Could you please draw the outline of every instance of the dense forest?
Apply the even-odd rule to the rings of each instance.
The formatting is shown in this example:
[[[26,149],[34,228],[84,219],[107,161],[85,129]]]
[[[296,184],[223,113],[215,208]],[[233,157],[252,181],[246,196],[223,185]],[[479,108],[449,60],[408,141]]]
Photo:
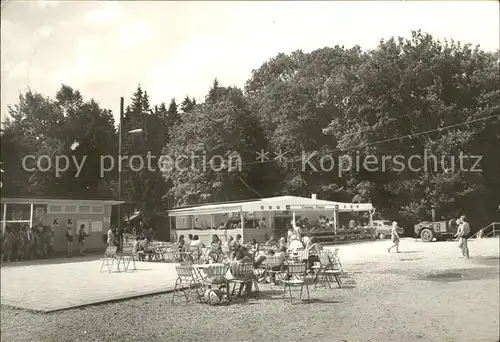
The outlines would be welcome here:
[[[284,194],[306,196],[315,193],[322,199],[359,202],[371,201],[381,216],[406,222],[430,218],[431,207],[436,206],[438,218],[448,218],[461,212],[467,213],[475,225],[486,225],[498,217],[500,201],[500,113],[499,52],[485,52],[478,48],[451,40],[439,41],[423,32],[413,32],[411,39],[395,38],[381,41],[375,50],[366,51],[359,47],[326,47],[307,53],[298,50],[290,54],[279,54],[254,71],[242,89],[222,85],[215,79],[202,104],[188,95],[181,101],[173,99],[156,105],[150,103],[146,89],[138,87],[124,111],[122,126],[122,154],[147,156],[200,154],[228,156],[236,151],[242,158],[242,170],[233,170],[227,163],[204,171],[176,168],[134,170],[126,166],[122,173],[122,198],[133,203],[147,216],[177,205],[244,199]],[[101,172],[101,156],[118,155],[118,132],[111,111],[101,107],[95,100],[86,100],[80,92],[68,85],[63,85],[53,98],[30,90],[21,94],[17,103],[9,107],[9,119],[4,123],[1,139],[3,196],[32,196],[90,198],[117,198],[118,172]],[[402,155],[406,158],[427,153],[445,158],[445,166],[417,171],[395,169],[371,171],[353,168],[340,173],[336,164],[332,170],[303,169],[303,151],[316,152],[309,161],[318,166],[326,154],[341,163],[351,156],[362,158]],[[34,171],[24,171],[22,162],[25,155],[48,155],[54,163],[59,154],[80,160],[86,155],[85,167],[80,170],[71,161],[66,171],[58,175],[34,167]],[[460,153],[482,157],[477,166],[472,158],[464,161],[467,170],[457,167]],[[269,161],[256,161],[256,151],[270,151]],[[286,151],[286,159],[274,160],[274,152]],[[142,128],[141,134],[127,134],[137,128]],[[24,167],[33,168],[33,158]]]

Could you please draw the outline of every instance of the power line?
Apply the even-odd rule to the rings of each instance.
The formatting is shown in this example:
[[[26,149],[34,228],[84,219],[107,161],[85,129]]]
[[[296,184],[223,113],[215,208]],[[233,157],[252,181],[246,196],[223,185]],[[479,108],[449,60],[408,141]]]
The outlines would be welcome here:
[[[317,152],[325,153],[344,152],[369,146],[377,145],[389,142],[412,138],[436,132],[440,132],[449,129],[484,121],[494,118],[500,118],[497,114],[485,117],[481,118],[467,121],[442,127],[438,128],[415,133],[381,140],[376,141],[345,148],[325,149]],[[241,162],[241,166],[272,163],[279,162],[275,159],[261,160],[249,162]],[[296,156],[289,158],[284,158],[284,163],[291,164],[302,161],[303,157],[302,155],[300,156]],[[358,131],[358,133],[362,133],[374,128],[369,128]],[[204,167],[210,166],[210,163],[206,163]],[[248,188],[259,195],[254,189]],[[347,134],[356,133],[354,132],[350,133]],[[244,185],[248,187],[245,183]]]
[[[380,144],[389,142],[411,138],[428,134],[435,132],[439,132],[444,130],[470,124],[483,121],[494,118],[500,118],[500,116],[493,115],[485,117],[460,123],[425,131],[407,135],[386,139],[367,143],[345,148],[327,149],[320,151],[324,153],[345,152],[346,151]],[[259,161],[243,163],[242,165],[247,165],[267,163],[276,162],[276,160],[262,160],[264,161]],[[297,156],[285,161],[288,163],[293,163],[298,160],[298,161],[302,161],[302,156]],[[360,131],[361,132],[366,131],[369,129]]]

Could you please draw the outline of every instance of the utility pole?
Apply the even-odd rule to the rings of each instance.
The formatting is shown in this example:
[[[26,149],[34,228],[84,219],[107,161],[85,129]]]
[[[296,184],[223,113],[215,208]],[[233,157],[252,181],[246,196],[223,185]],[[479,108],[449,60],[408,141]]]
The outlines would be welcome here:
[[[118,201],[121,201],[121,191],[122,186],[121,182],[122,178],[122,158],[121,160],[122,154],[122,123],[124,111],[124,99],[122,96],[120,99],[119,129],[119,133],[118,160]],[[121,250],[122,245],[120,235],[122,233],[121,216],[121,202],[118,205],[118,227],[119,249]]]

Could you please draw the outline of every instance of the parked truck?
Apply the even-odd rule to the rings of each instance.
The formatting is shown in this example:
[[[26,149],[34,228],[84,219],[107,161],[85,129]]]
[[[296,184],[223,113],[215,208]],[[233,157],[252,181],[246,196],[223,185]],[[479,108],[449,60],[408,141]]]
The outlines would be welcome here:
[[[434,222],[424,221],[414,225],[414,232],[415,238],[420,237],[423,242],[431,242],[435,237],[436,241],[443,240],[451,239],[456,233],[458,228],[454,219],[449,221],[442,221]]]

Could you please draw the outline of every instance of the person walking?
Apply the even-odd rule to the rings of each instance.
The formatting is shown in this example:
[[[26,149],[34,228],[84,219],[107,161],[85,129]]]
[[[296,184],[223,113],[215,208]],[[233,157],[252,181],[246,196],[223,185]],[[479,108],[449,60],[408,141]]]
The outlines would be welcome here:
[[[470,234],[470,227],[469,223],[468,223],[465,215],[462,215],[458,221],[457,219],[457,223],[459,224],[457,232],[458,233],[454,236],[457,237],[460,241],[458,246],[462,251],[462,253],[463,257],[469,259],[468,239]]]
[[[395,220],[392,224],[391,235],[391,239],[393,243],[393,246],[389,247],[388,250],[389,254],[393,247],[397,248],[396,249],[396,252],[399,253],[399,244],[400,238],[398,232],[398,224]]]

